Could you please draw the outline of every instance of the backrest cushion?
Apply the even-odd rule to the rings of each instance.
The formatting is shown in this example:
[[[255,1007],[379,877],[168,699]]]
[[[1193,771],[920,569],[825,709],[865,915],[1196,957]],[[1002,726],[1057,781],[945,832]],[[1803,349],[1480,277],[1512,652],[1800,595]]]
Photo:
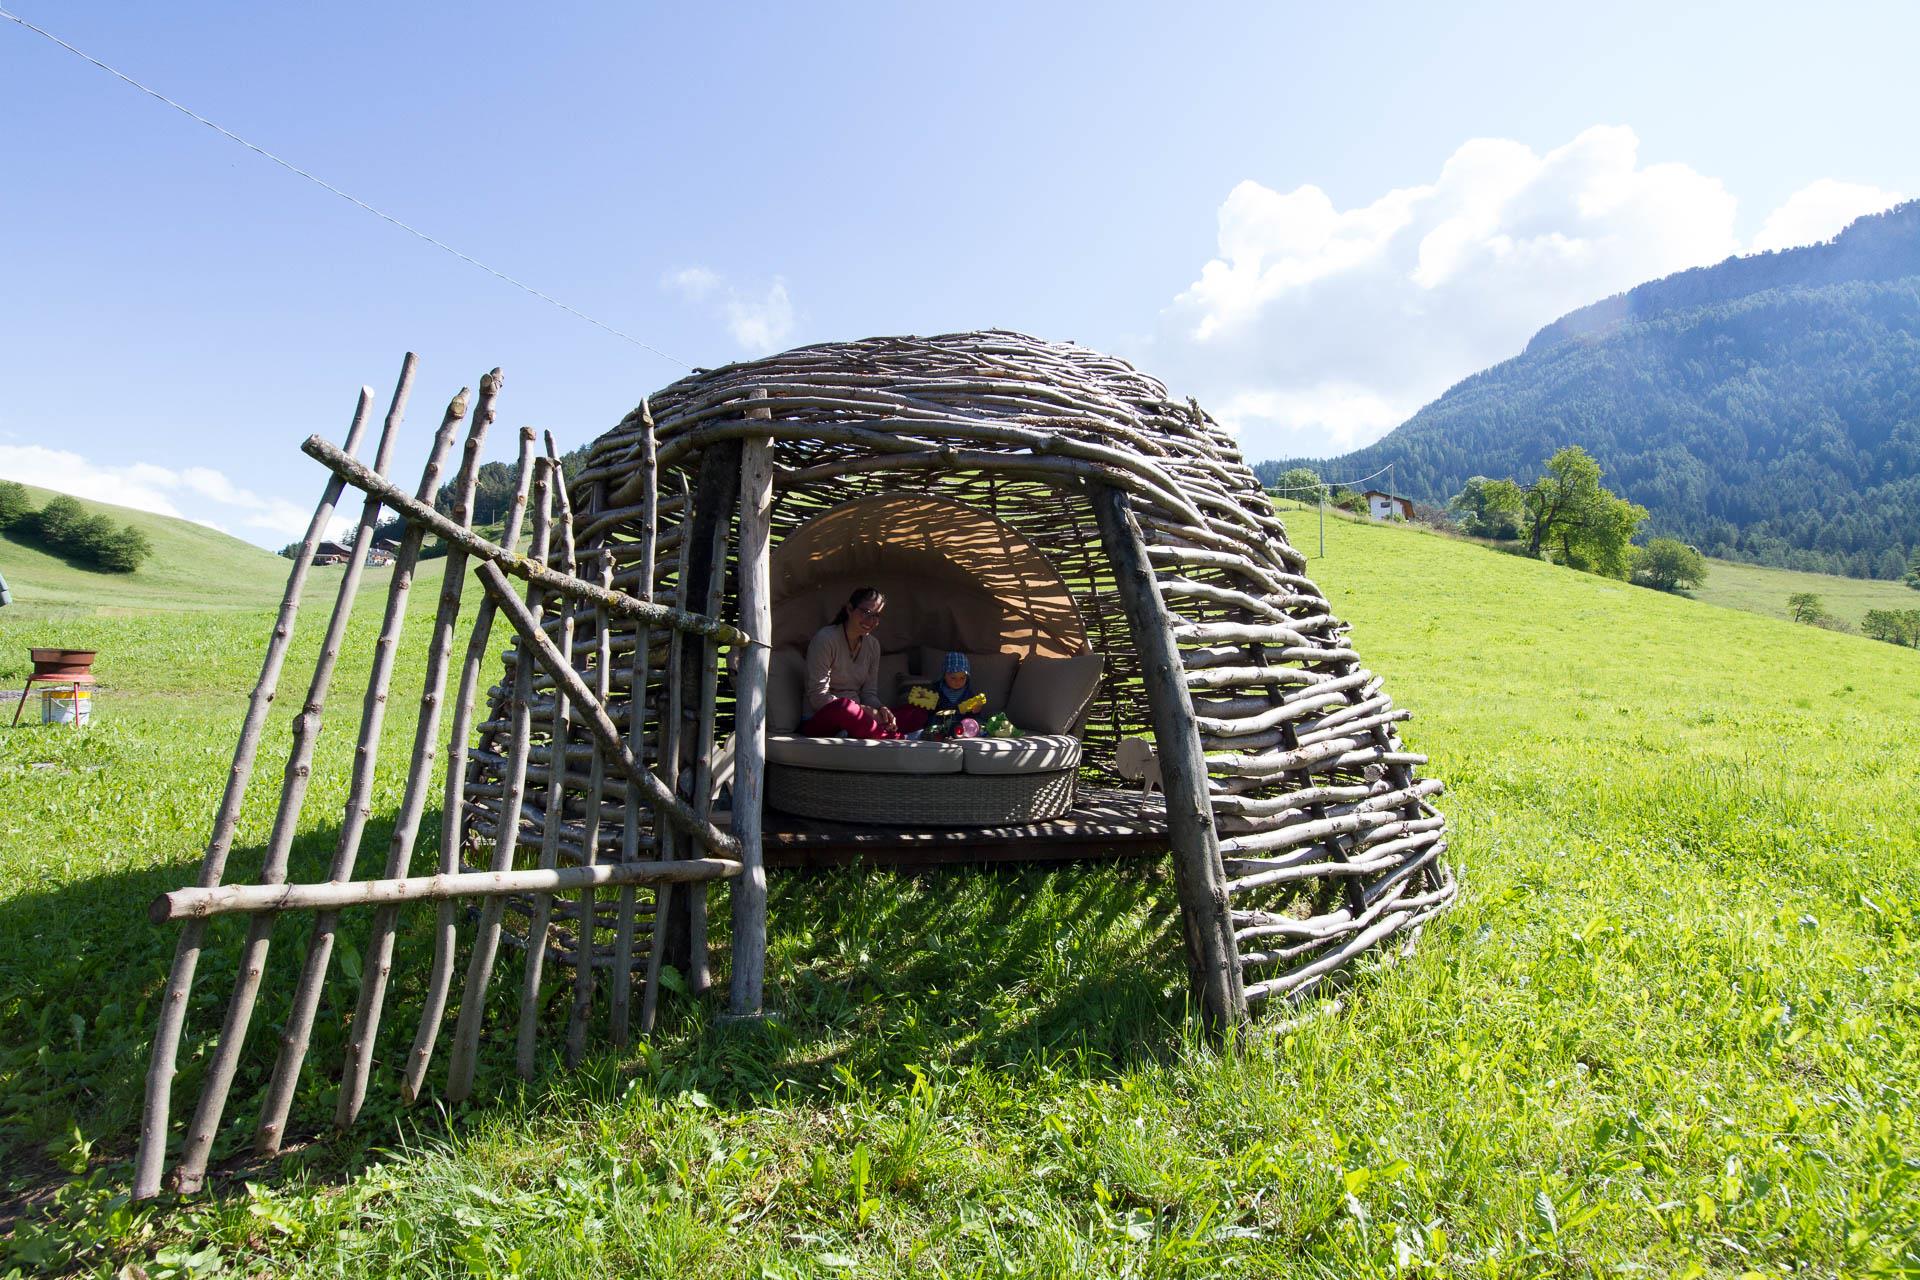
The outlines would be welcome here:
[[[804,652],[788,646],[774,648],[770,660],[767,708],[767,727],[769,733],[793,733],[805,715],[803,698],[806,664]]]
[[[1014,725],[1028,733],[1057,734],[1073,733],[1094,696],[1103,668],[1102,655],[1093,653],[1067,658],[1030,657],[1020,662],[1005,709]]]
[[[883,653],[880,660],[878,674],[878,690],[882,705],[893,705],[903,698],[903,686],[909,678],[909,655],[904,652],[894,653]]]
[[[970,666],[970,681],[975,691],[987,697],[986,714],[991,714],[1007,708],[1020,660],[1016,655],[996,652],[974,652],[962,650],[967,653]],[[947,648],[923,645],[919,651],[919,668],[922,683],[937,685],[942,676]]]

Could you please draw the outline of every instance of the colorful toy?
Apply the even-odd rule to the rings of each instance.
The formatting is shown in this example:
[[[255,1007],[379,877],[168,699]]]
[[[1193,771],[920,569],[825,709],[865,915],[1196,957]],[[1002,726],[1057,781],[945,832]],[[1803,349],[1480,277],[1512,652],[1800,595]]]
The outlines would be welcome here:
[[[1004,738],[1021,738],[1025,734],[1011,722],[1005,712],[997,712],[980,724],[981,736]]]
[[[910,705],[930,712],[938,707],[938,696],[935,690],[928,686],[914,686],[908,692],[907,699]]]

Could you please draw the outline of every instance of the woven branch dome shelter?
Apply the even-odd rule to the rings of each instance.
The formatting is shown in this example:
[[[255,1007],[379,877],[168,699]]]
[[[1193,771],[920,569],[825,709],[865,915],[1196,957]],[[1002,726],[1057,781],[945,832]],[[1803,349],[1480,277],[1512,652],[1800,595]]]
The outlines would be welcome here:
[[[1228,431],[1123,361],[1077,346],[993,331],[821,344],[694,374],[666,388],[596,441],[569,487],[573,539],[535,550],[558,568],[764,635],[767,586],[746,584],[745,505],[753,500],[755,448],[772,477],[761,492],[774,563],[787,539],[858,544],[876,526],[836,512],[884,510],[889,531],[909,524],[917,501],[964,514],[928,525],[1002,529],[1039,568],[987,594],[1031,592],[1032,609],[1004,611],[1009,649],[1086,646],[1104,656],[1105,672],[1083,730],[1082,777],[1112,780],[1117,743],[1144,734],[1158,747],[1189,973],[1203,1012],[1231,1022],[1260,1000],[1304,994],[1357,955],[1411,935],[1455,897],[1435,779],[1421,779],[1395,728],[1405,716],[1364,666]],[[566,637],[588,683],[600,679],[612,720],[697,810],[710,809],[720,744],[743,726],[739,659],[605,612],[546,619],[548,633]],[[542,729],[553,685],[531,676],[533,734],[517,822],[523,862],[538,846],[546,807],[563,805],[559,855],[577,861],[674,855],[674,831],[622,796],[617,780],[589,773],[593,739],[568,729],[560,784],[548,772],[555,748]],[[469,843],[489,844],[501,827],[516,654],[508,651],[508,673],[469,764]],[[564,963],[643,965],[637,947],[612,956],[615,905],[588,899],[553,954]],[[735,773],[733,830],[759,798],[759,779]],[[849,552],[847,576],[876,570]],[[836,518],[855,531],[820,537]],[[928,590],[962,589],[950,575]],[[581,916],[595,921],[582,948]]]

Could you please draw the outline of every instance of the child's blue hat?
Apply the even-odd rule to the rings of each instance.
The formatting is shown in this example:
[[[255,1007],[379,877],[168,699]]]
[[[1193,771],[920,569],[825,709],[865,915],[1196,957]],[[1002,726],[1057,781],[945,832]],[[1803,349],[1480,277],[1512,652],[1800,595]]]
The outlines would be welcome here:
[[[958,651],[949,651],[946,655],[944,665],[943,675],[957,672],[966,673],[970,672],[970,667],[968,659],[965,653]]]

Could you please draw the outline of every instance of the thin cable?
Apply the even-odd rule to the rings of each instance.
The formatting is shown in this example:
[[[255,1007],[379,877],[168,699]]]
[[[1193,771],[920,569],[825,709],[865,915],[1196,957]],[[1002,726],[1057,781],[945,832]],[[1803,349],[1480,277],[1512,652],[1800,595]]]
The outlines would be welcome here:
[[[1322,481],[1319,486],[1296,486],[1282,488],[1278,487],[1267,489],[1268,493],[1314,492],[1340,487],[1348,487],[1364,483],[1392,470],[1396,463],[1390,463],[1368,476],[1349,481]]]
[[[693,366],[475,258],[352,195],[212,121],[85,52],[48,31],[0,7],[0,16],[42,37],[184,115],[283,168],[441,250],[577,318],[683,368],[691,370]]]

